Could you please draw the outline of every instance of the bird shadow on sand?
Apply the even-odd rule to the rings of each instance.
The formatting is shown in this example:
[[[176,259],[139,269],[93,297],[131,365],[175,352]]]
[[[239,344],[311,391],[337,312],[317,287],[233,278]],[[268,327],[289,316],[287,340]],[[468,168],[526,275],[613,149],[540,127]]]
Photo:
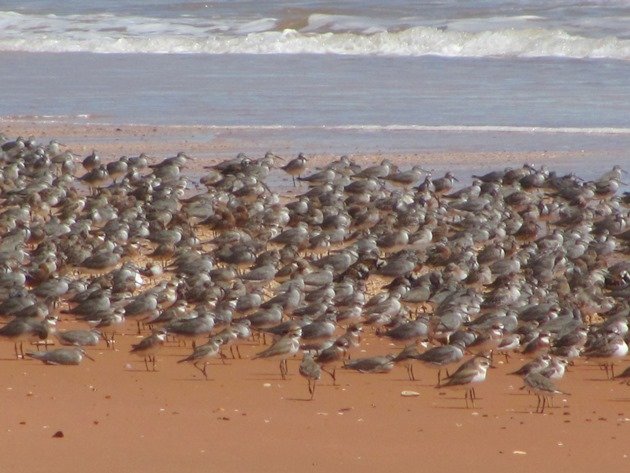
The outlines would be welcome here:
[[[209,379],[201,378],[190,377],[188,378],[173,378],[174,381],[189,382],[201,382],[205,383],[206,382],[212,382],[216,380],[213,378],[207,378]]]
[[[478,406],[470,407],[466,407],[465,405],[461,406],[456,406],[438,405],[433,406],[438,409],[451,410],[459,410],[468,411],[483,410],[483,407]]]

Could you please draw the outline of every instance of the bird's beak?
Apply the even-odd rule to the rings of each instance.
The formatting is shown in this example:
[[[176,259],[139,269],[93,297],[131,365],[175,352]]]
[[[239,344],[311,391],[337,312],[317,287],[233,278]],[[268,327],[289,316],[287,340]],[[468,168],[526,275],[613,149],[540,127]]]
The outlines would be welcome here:
[[[95,361],[95,359],[85,352],[84,353],[85,357],[91,360],[91,361]]]

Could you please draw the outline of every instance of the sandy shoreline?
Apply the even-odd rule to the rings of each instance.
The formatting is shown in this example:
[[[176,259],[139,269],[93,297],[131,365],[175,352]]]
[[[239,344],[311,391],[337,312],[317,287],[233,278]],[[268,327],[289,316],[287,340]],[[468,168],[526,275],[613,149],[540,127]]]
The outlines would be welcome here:
[[[97,361],[76,367],[48,367],[39,362],[10,360],[11,347],[3,343],[3,433],[0,438],[10,455],[3,460],[4,467],[20,470],[75,471],[77,464],[89,464],[90,471],[101,472],[119,469],[166,472],[176,468],[204,472],[209,466],[224,471],[346,471],[347,467],[370,471],[421,467],[424,471],[453,471],[468,468],[495,471],[546,471],[570,469],[580,470],[586,463],[619,472],[630,463],[630,451],[625,443],[630,425],[628,386],[604,380],[604,375],[596,366],[579,363],[560,385],[572,396],[558,396],[555,408],[542,415],[532,414],[537,400],[519,390],[520,378],[505,374],[520,364],[515,360],[490,372],[488,380],[477,389],[480,398],[475,409],[465,409],[461,393],[442,393],[434,388],[435,372],[417,367],[418,381],[408,381],[402,367],[386,375],[365,375],[349,372],[340,372],[338,388],[331,386],[328,378],[319,385],[315,400],[309,403],[305,381],[296,374],[297,361],[289,362],[290,378],[281,382],[275,363],[247,359],[216,362],[209,367],[210,380],[205,382],[193,368],[174,363],[190,349],[167,347],[159,357],[159,373],[145,372],[142,362],[126,353],[135,336],[121,337],[116,352],[96,348],[90,351]],[[368,351],[382,353],[394,348],[368,337]],[[257,352],[260,346],[243,346],[244,357]],[[418,391],[420,397],[402,398],[402,390]],[[63,431],[64,438],[52,438],[56,431]],[[38,455],[27,455],[35,447]]]
[[[139,340],[133,333],[136,323],[129,320],[113,351],[102,346],[88,350],[97,362],[84,361],[79,367],[46,366],[35,360],[14,360],[12,343],[0,343],[0,363],[4,379],[0,393],[2,432],[0,442],[8,453],[0,463],[8,470],[62,472],[88,469],[91,473],[118,471],[190,471],[260,472],[319,471],[333,472],[417,469],[429,472],[472,471],[511,472],[580,471],[595,465],[605,471],[622,471],[630,466],[630,447],[626,444],[630,427],[630,386],[607,380],[597,365],[580,359],[558,386],[571,395],[556,397],[556,407],[535,415],[536,398],[520,390],[521,378],[507,375],[525,362],[517,356],[508,364],[500,361],[476,391],[481,398],[474,409],[464,409],[463,393],[435,389],[435,372],[416,366],[417,381],[409,381],[402,366],[388,374],[373,375],[342,371],[336,387],[324,376],[314,400],[309,402],[306,381],[297,374],[298,359],[289,360],[289,379],[281,381],[276,362],[248,359],[264,347],[251,342],[241,347],[245,359],[211,363],[208,382],[190,366],[175,363],[191,351],[170,343],[158,356],[159,372],[146,372],[142,360],[129,354],[129,348]],[[203,173],[202,167],[242,151],[260,156],[269,148],[281,155],[292,148],[291,142],[245,141],[243,135],[229,133],[209,138],[202,128],[127,127],[38,125],[0,121],[0,130],[10,137],[32,135],[42,144],[55,137],[80,157],[96,149],[106,160],[146,152],[157,160],[183,151],[198,159],[186,171],[194,175]],[[402,166],[418,160],[431,166],[483,171],[528,162],[565,165],[575,158],[575,152],[423,152],[415,155],[383,152],[355,153],[351,157],[363,165],[387,158]],[[368,332],[357,356],[392,353],[402,348]],[[318,152],[309,163],[312,168],[326,164],[335,153]],[[292,191],[290,177],[278,175],[279,188]],[[404,390],[418,391],[418,397],[401,397]],[[602,172],[601,166],[589,161],[585,167]],[[52,436],[58,431],[64,432],[62,439]]]
[[[359,163],[365,163],[387,158],[400,165],[416,162],[441,170],[451,167],[460,168],[463,174],[472,169],[490,169],[507,166],[518,166],[527,163],[567,166],[573,164],[577,172],[584,169],[600,168],[603,156],[591,162],[597,151],[573,149],[561,150],[548,150],[543,146],[534,151],[517,149],[503,150],[477,151],[465,148],[444,151],[425,149],[422,140],[422,132],[418,134],[418,144],[415,150],[406,151],[383,149],[370,145],[362,149],[343,148],[332,151],[326,142],[296,139],[290,130],[272,130],[216,129],[200,126],[175,126],[68,124],[42,121],[14,120],[0,120],[0,128],[8,137],[33,136],[42,144],[56,138],[75,154],[86,155],[95,150],[106,159],[110,160],[125,155],[145,153],[158,159],[183,151],[205,164],[213,164],[223,159],[232,158],[240,151],[253,156],[259,156],[270,150],[282,156],[290,158],[302,151],[311,158],[309,165],[318,167],[346,153]],[[611,135],[611,148],[614,149],[615,136]]]

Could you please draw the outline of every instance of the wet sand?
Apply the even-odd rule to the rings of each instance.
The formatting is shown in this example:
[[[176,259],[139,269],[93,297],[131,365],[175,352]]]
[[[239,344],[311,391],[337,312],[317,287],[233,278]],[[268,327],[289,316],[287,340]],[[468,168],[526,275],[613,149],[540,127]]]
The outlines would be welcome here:
[[[125,335],[119,337],[114,351],[102,346],[88,351],[97,361],[86,360],[78,367],[47,366],[36,360],[14,360],[12,343],[0,343],[0,363],[4,378],[0,392],[3,456],[2,464],[7,470],[56,472],[86,470],[92,473],[119,471],[210,471],[241,472],[327,471],[332,472],[422,469],[429,472],[470,471],[581,471],[592,464],[605,471],[622,471],[629,467],[630,387],[607,379],[597,366],[580,360],[557,386],[571,395],[556,397],[555,407],[535,415],[536,397],[524,393],[519,377],[506,375],[523,364],[517,357],[489,371],[487,381],[477,388],[477,407],[466,410],[462,392],[435,390],[436,373],[416,365],[417,381],[409,381],[402,366],[388,374],[374,375],[342,371],[338,375],[339,386],[332,386],[325,374],[311,402],[305,380],[297,374],[298,359],[289,361],[289,379],[281,381],[277,362],[247,359],[264,348],[252,342],[240,348],[245,359],[212,362],[207,382],[192,366],[175,363],[191,350],[170,344],[158,355],[158,372],[146,372],[143,361],[129,354],[130,345],[137,342],[134,322],[128,322]],[[112,128],[42,126],[37,129],[16,123],[2,127],[8,136],[34,135],[41,144],[57,137],[78,155],[86,155],[94,148],[105,157],[144,152],[162,158],[182,150],[200,158],[189,172],[202,173],[201,166],[262,145],[224,137],[218,140],[192,139],[190,132],[138,127],[112,133]],[[480,169],[502,167],[509,163],[540,162],[540,154],[512,153],[476,155]],[[353,356],[395,352],[397,348],[369,333],[361,346],[367,351]],[[467,163],[473,156],[455,153],[449,157],[436,152],[434,162],[446,166]],[[281,153],[286,147],[265,143],[265,147]],[[290,179],[279,177],[280,188],[289,189]],[[418,397],[402,397],[401,391],[418,391]],[[327,158],[323,152],[310,165],[324,163]],[[415,157],[401,154],[396,162],[408,162]],[[386,154],[364,155],[371,161]],[[422,153],[423,162],[431,159],[431,153]],[[62,329],[73,325],[61,320]],[[568,154],[548,157],[566,159]],[[628,364],[620,363],[618,372]]]
[[[483,151],[475,144],[444,149],[436,149],[428,145],[425,133],[407,135],[396,146],[395,131],[388,136],[389,147],[384,150],[377,137],[369,136],[364,141],[369,144],[352,147],[344,146],[344,139],[351,138],[360,142],[363,134],[359,132],[333,139],[334,133],[319,135],[315,130],[302,134],[289,130],[253,130],[238,128],[227,129],[199,126],[157,126],[135,125],[66,124],[41,120],[5,120],[0,120],[0,130],[10,137],[34,136],[40,144],[55,139],[66,145],[75,154],[83,157],[95,150],[106,161],[117,159],[121,156],[145,153],[155,162],[183,151],[196,160],[187,164],[188,172],[194,175],[202,174],[204,165],[214,164],[224,159],[233,158],[241,151],[252,157],[261,157],[268,150],[289,159],[303,151],[309,159],[309,168],[322,166],[344,154],[348,155],[359,164],[374,163],[386,158],[403,167],[419,164],[434,171],[434,176],[442,175],[448,170],[455,172],[463,184],[469,182],[470,176],[506,167],[521,167],[525,162],[539,166],[544,164],[560,173],[574,172],[586,179],[596,179],[607,168],[620,163],[618,157],[626,154],[627,146],[624,137],[611,135],[604,148],[598,147],[583,149],[579,146],[560,145],[557,149],[549,149],[550,135],[538,145],[541,135],[523,135],[522,139],[530,142],[526,150],[506,148],[504,135],[490,135],[486,137],[491,144]],[[283,190],[292,191],[291,178],[282,172],[275,171],[269,181]],[[448,136],[457,137],[459,141],[466,141],[465,134],[450,134],[441,139],[448,141]],[[568,137],[560,135],[558,139],[564,143]],[[475,142],[483,139],[473,133]]]

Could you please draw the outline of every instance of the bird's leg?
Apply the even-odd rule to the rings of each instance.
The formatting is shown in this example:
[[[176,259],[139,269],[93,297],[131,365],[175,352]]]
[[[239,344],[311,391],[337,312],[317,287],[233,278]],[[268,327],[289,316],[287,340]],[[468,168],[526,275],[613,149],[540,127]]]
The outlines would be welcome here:
[[[233,346],[230,345],[230,352],[233,360],[234,358],[235,360],[234,349],[233,351]]]
[[[15,356],[17,360],[18,358],[19,360],[20,356],[18,352],[18,346],[17,342],[14,342],[14,346]]]
[[[240,353],[240,350],[238,345],[236,345],[236,349],[238,356],[239,359],[242,359],[242,357]]]
[[[284,381],[286,378],[286,376],[284,364],[284,360],[281,360],[280,363],[280,369],[281,377]]]
[[[201,370],[206,380],[208,380],[207,371],[207,363],[204,363],[203,368],[202,370]]]
[[[469,396],[469,392],[467,389],[465,392],[465,398],[466,408],[469,408],[468,398]]]
[[[322,368],[321,367],[322,371],[323,371],[330,376],[333,381],[333,385],[335,385],[335,375],[333,370],[333,372],[326,370],[328,369]]]
[[[148,360],[148,358],[151,358],[146,356],[145,355],[144,359],[146,371],[149,371]]]
[[[614,379],[615,375],[614,374],[614,365],[611,361],[610,366],[611,375],[610,379]]]
[[[316,382],[318,380],[313,380],[312,386],[311,397],[311,401],[314,398]]]
[[[157,359],[156,361],[156,355],[154,355],[151,357],[152,363],[152,367],[153,371],[157,371],[156,368]]]

